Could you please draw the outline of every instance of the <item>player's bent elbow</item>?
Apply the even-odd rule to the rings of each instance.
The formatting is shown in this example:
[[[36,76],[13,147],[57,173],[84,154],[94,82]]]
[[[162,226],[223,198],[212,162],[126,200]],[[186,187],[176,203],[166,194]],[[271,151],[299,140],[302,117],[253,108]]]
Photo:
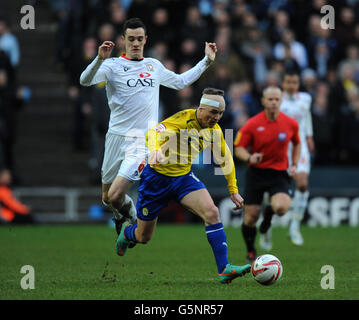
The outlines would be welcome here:
[[[79,80],[80,84],[80,85],[85,86],[90,86],[91,84],[87,82],[80,78],[80,82]]]

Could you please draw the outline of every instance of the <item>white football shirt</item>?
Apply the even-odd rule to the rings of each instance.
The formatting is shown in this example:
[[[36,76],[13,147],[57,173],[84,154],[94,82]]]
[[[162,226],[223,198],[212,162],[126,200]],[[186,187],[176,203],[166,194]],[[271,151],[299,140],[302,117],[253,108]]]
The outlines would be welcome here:
[[[282,102],[280,108],[281,111],[287,115],[297,120],[299,127],[299,132],[301,143],[301,151],[299,161],[298,160],[297,172],[305,172],[309,174],[310,168],[310,155],[306,139],[309,136],[313,136],[312,120],[311,113],[311,105],[312,97],[307,93],[303,92],[299,92],[291,96],[288,93],[284,92],[282,98]],[[292,164],[292,145],[290,144],[288,149],[288,153],[289,163]]]
[[[281,102],[280,110],[287,115],[297,120],[299,127],[299,131],[301,140],[301,144],[306,144],[306,136],[313,136],[312,120],[311,113],[311,102],[312,98],[308,93],[302,92],[297,93],[292,96],[285,92],[284,91],[282,98],[282,104]]]
[[[109,132],[119,135],[133,137],[144,136],[148,130],[158,123],[159,89],[160,85],[175,89],[180,90],[196,81],[207,68],[209,65],[209,58],[206,56],[191,69],[181,74],[177,74],[165,68],[163,64],[158,60],[153,58],[147,58],[137,61],[130,60],[123,55],[121,57],[109,58],[103,61],[96,57],[92,63],[84,70],[80,77],[80,84],[86,86],[94,85],[101,82],[106,81],[106,88],[108,104],[111,111],[110,115]]]

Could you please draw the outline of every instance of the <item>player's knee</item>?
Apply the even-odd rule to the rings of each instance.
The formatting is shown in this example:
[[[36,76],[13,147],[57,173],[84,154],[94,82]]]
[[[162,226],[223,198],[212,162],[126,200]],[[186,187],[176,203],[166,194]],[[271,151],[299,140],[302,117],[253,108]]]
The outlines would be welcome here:
[[[245,225],[253,227],[254,225],[255,227],[258,220],[258,216],[256,215],[251,215],[247,214],[246,216],[245,214],[244,221]]]
[[[286,204],[281,204],[277,205],[277,206],[273,208],[273,211],[279,216],[283,216],[289,209],[289,203],[288,205]]]
[[[304,184],[299,184],[297,187],[298,190],[303,193],[307,191],[307,184],[303,183]]]
[[[206,208],[206,212],[204,216],[205,223],[210,225],[213,224],[218,223],[220,222],[219,211],[217,207],[214,204]]]
[[[108,202],[109,202],[113,205],[121,204],[124,201],[125,195],[118,191],[111,191],[113,192],[109,192],[107,196]]]
[[[257,207],[245,206],[244,217],[244,224],[251,227],[256,226],[256,224],[259,218],[259,206]]]

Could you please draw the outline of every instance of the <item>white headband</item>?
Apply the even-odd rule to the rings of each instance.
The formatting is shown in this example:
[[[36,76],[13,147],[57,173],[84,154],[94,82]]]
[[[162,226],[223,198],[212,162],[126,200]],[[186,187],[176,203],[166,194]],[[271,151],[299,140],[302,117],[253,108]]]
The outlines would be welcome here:
[[[220,106],[220,102],[215,100],[205,98],[201,98],[200,103],[201,104],[207,105],[212,107],[219,108]]]

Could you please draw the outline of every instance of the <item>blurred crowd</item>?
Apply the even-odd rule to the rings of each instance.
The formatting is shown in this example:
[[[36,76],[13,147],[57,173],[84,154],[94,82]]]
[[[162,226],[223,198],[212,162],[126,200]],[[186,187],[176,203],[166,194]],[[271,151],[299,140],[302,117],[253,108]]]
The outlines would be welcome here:
[[[169,69],[181,74],[203,58],[205,41],[216,42],[218,50],[215,64],[193,85],[179,92],[162,87],[160,95],[160,114],[162,119],[181,109],[196,106],[203,88],[210,86],[222,89],[226,92],[227,109],[221,121],[222,127],[237,130],[252,116],[261,111],[260,98],[262,89],[268,85],[280,85],[283,72],[287,67],[297,69],[301,79],[301,90],[311,93],[312,99],[312,112],[316,150],[313,156],[314,165],[355,165],[359,163],[359,0],[340,0],[336,1],[314,0],[307,1],[293,0],[200,0],[196,1],[182,0],[88,0],[48,0],[58,24],[56,63],[69,74],[69,93],[74,106],[74,147],[82,149],[85,125],[89,120],[92,140],[90,165],[96,170],[100,167],[104,138],[107,128],[109,113],[106,103],[104,84],[89,88],[79,87],[79,75],[96,56],[98,47],[104,40],[112,40],[116,45],[112,55],[119,56],[124,50],[121,34],[123,23],[127,18],[140,17],[147,26],[148,40],[145,49],[145,55],[159,59]],[[320,10],[327,3],[335,8],[335,29],[323,29],[320,22],[324,15]]]
[[[29,222],[31,219],[30,212],[30,208],[18,201],[14,196],[11,189],[11,185],[16,181],[17,177],[15,173],[14,152],[14,145],[16,137],[17,113],[26,102],[30,99],[31,93],[27,87],[19,87],[17,79],[17,70],[20,58],[20,53],[18,41],[15,35],[11,32],[9,24],[4,17],[0,17],[0,224],[4,222],[19,221],[25,221]]]

